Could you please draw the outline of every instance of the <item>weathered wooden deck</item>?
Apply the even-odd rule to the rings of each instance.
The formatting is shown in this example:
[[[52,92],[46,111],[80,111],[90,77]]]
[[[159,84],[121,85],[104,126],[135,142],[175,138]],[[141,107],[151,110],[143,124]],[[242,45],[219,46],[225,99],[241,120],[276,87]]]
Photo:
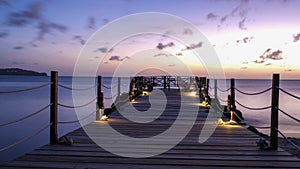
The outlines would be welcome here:
[[[259,137],[241,126],[218,126],[212,136],[205,143],[198,143],[199,135],[206,119],[207,115],[207,109],[199,108],[196,122],[187,136],[178,144],[170,150],[162,154],[156,156],[145,158],[130,158],[118,156],[111,153],[98,146],[88,137],[83,128],[81,128],[68,134],[74,141],[73,146],[61,145],[47,145],[38,149],[0,167],[3,168],[120,168],[124,169],[151,168],[164,168],[168,169],[179,168],[275,168],[300,168],[300,159],[299,159],[280,149],[276,151],[271,150],[263,151],[256,146]],[[144,124],[140,123],[133,123],[125,119],[117,112],[113,114],[108,122],[94,122],[86,126],[99,133],[103,140],[107,141],[105,145],[118,148],[114,143],[120,141],[119,138],[110,135],[109,131],[102,131],[102,126],[108,123],[114,128],[125,135],[138,138],[144,138],[157,135],[168,129],[174,122],[178,115],[181,100],[176,90],[166,91],[168,101],[164,112],[159,118],[152,122]],[[165,146],[163,140],[160,145],[154,146],[150,144],[145,145],[125,146],[121,147],[119,152],[131,154],[143,155]],[[150,106],[147,95],[137,98],[138,103],[133,104],[137,110],[147,110]],[[199,98],[187,96],[190,100],[184,104],[190,106],[198,106]],[[191,112],[187,106],[183,109],[188,116]],[[128,105],[124,105],[123,109],[129,110],[132,109]],[[177,130],[178,134],[185,131]],[[186,123],[183,119],[182,124]],[[159,99],[155,101],[161,102]]]

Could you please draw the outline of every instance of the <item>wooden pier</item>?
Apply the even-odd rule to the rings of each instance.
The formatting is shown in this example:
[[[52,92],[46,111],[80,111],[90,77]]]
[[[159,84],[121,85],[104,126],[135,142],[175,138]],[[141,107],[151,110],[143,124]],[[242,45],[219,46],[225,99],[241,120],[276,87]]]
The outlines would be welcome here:
[[[74,141],[73,145],[50,144],[37,149],[15,160],[0,166],[0,168],[83,168],[87,169],[94,168],[111,168],[132,169],[149,168],[153,169],[162,168],[170,169],[183,168],[256,168],[300,168],[300,159],[279,148],[276,150],[260,150],[256,143],[259,139],[259,137],[243,127],[238,125],[219,125],[209,139],[203,143],[199,143],[199,135],[207,117],[208,113],[208,108],[199,107],[199,97],[195,97],[187,95],[184,96],[190,101],[185,103],[184,113],[188,116],[191,111],[188,107],[194,108],[197,107],[198,113],[196,121],[192,128],[185,138],[178,144],[168,151],[152,157],[144,158],[131,158],[118,156],[105,150],[93,142],[85,132],[83,128],[78,129],[68,134]],[[159,118],[149,123],[134,123],[127,120],[116,111],[110,117],[108,121],[94,122],[86,126],[88,128],[94,128],[95,132],[101,133],[102,136],[108,140],[107,145],[113,147],[118,138],[111,136],[108,131],[101,131],[101,126],[107,123],[118,131],[125,135],[138,138],[144,138],[157,135],[168,129],[174,122],[178,115],[181,99],[178,90],[173,89],[169,90],[162,90],[166,93],[167,99],[167,104],[165,110]],[[154,146],[150,144],[148,145],[142,145],[130,146],[120,149],[123,153],[128,153],[143,154],[154,151],[159,146],[164,147],[164,144]],[[149,100],[149,96],[140,96],[135,99],[137,101],[131,104],[138,110],[145,111],[150,107]],[[129,104],[125,104],[121,108],[128,110],[132,109]],[[178,130],[178,134],[185,131]],[[156,102],[161,102],[161,100],[156,100]]]

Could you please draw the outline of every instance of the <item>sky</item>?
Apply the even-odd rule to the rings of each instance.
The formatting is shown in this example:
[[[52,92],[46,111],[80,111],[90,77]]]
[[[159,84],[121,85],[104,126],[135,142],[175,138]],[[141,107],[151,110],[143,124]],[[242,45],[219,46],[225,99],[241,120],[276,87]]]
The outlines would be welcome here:
[[[48,73],[52,70],[58,71],[60,75],[73,75],[76,65],[84,62],[83,68],[88,69],[96,65],[97,73],[106,76],[112,76],[117,70],[127,76],[133,73],[143,72],[154,73],[156,69],[184,75],[186,67],[197,76],[207,73],[208,67],[220,66],[217,64],[205,64],[207,58],[214,57],[209,54],[201,55],[202,61],[193,54],[193,50],[215,50],[222,69],[228,78],[271,78],[273,73],[279,73],[283,79],[300,79],[300,62],[298,62],[298,56],[300,52],[300,1],[296,0],[173,0],[51,0],[44,1],[39,0],[0,0],[0,68],[23,68]],[[134,25],[149,25],[161,29],[155,20],[142,20],[137,23],[127,22],[119,25],[117,29],[110,29],[112,25],[118,23],[124,17],[146,12],[155,12],[177,17],[193,25],[205,38],[198,38],[195,30],[181,25],[173,25],[162,34],[148,33],[140,33],[132,34],[125,38],[120,38],[113,46],[108,42],[112,39],[116,39],[118,33],[134,29]],[[189,44],[185,44],[179,39],[169,36],[174,29],[180,31],[180,37],[191,39]],[[102,29],[110,30],[104,36],[100,36]],[[96,43],[96,39],[102,42]],[[80,58],[86,60],[81,62]]]

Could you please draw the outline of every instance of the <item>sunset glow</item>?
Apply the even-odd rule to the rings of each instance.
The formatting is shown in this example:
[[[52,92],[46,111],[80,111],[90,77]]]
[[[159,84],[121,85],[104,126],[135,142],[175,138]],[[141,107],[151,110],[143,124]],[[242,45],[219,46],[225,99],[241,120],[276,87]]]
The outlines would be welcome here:
[[[191,23],[206,37],[210,44],[204,43],[198,39],[194,39],[194,32],[179,25],[173,27],[182,30],[182,36],[189,37],[193,40],[193,44],[184,44],[178,40],[167,36],[168,32],[164,35],[151,34],[133,35],[121,40],[111,48],[105,44],[105,38],[101,40],[101,45],[95,46],[86,57],[88,61],[85,66],[98,65],[98,73],[104,76],[112,76],[115,69],[121,65],[125,73],[136,67],[156,66],[168,71],[175,72],[179,74],[186,75],[182,66],[187,66],[194,74],[207,75],[206,66],[192,54],[194,48],[202,48],[209,44],[216,51],[227,78],[270,78],[272,73],[280,73],[282,78],[293,79],[300,79],[300,64],[297,59],[300,52],[300,13],[298,9],[300,2],[296,0],[238,0],[200,1],[196,0],[188,1],[179,0],[171,1],[121,0],[105,1],[91,0],[83,1],[55,0],[49,1],[27,0],[20,1],[14,0],[0,0],[0,44],[1,57],[0,68],[18,67],[48,73],[52,70],[57,70],[62,75],[72,75],[79,54],[90,38],[98,31],[116,21],[121,17],[137,13],[150,12],[157,12],[170,14],[183,19]],[[124,25],[119,31],[129,29],[130,25]],[[99,54],[106,54],[105,58],[100,58]],[[110,38],[115,35],[106,35]],[[148,23],[153,21],[142,21]]]

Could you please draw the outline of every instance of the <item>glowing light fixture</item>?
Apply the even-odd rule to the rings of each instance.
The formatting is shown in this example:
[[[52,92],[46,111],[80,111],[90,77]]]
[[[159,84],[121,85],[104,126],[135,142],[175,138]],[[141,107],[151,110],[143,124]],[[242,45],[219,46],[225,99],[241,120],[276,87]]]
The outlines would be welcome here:
[[[209,103],[205,101],[204,101],[198,105],[202,106],[200,107],[210,107]]]
[[[103,121],[107,121],[108,120],[108,116],[104,115],[103,115],[100,120]]]
[[[236,121],[232,120],[231,120],[227,122],[225,122],[221,119],[219,119],[218,122],[219,125],[238,125],[238,123]]]
[[[197,92],[195,91],[193,91],[189,93],[189,96],[196,97],[197,96]]]

